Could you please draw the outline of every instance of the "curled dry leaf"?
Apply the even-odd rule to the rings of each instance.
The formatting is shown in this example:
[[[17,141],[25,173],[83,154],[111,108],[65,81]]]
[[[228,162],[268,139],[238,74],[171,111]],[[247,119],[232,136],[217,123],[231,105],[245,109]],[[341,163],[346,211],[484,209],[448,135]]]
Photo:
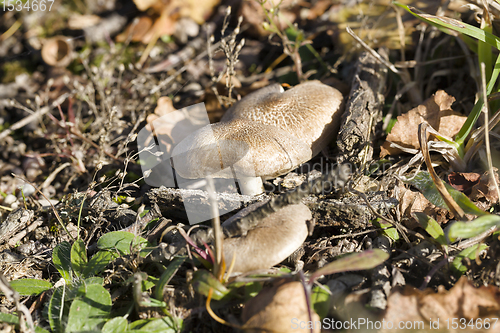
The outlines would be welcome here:
[[[49,39],[44,43],[41,52],[42,58],[48,65],[58,67],[65,67],[69,65],[73,58],[73,48],[72,43],[70,39],[64,36],[57,36]]]
[[[314,328],[312,332],[319,333],[320,329],[319,325],[313,325],[319,323],[320,317],[312,310],[312,318],[309,317],[304,288],[300,282],[287,280],[279,280],[271,287],[266,287],[255,297],[246,303],[242,315],[245,332],[307,332],[311,332],[310,327],[312,324]]]
[[[474,201],[479,208],[486,210],[490,208],[494,204],[498,202],[498,193],[493,182],[489,171],[485,171],[480,177],[478,182],[472,187],[470,195],[470,199]],[[498,173],[496,168],[492,168],[494,169],[495,177],[497,183],[500,183]]]
[[[403,224],[410,229],[415,229],[421,225],[416,220],[411,214],[415,212],[422,212],[431,217],[440,224],[446,223],[452,217],[448,210],[436,206],[426,199],[422,193],[416,190],[414,191],[405,187],[402,183],[399,188],[399,192],[403,195],[399,198],[400,204],[400,210],[403,217],[407,217],[409,219],[403,219]]]
[[[420,226],[417,220],[413,218],[412,213],[419,212],[425,213],[426,215],[431,217],[440,224],[446,223],[450,220],[451,216],[450,212],[443,208],[436,206],[426,199],[422,193],[416,190],[407,189],[402,183],[399,187],[399,192],[402,194],[399,199],[400,205],[400,209],[402,216],[409,219],[403,219],[404,226],[413,230]]]
[[[418,126],[425,121],[441,134],[451,138],[457,134],[467,118],[451,109],[451,106],[456,99],[442,90],[438,90],[433,96],[417,107],[398,117],[396,123],[387,137],[386,141],[381,148],[381,157],[388,155],[396,155],[401,153],[400,149],[390,147],[390,143],[393,142],[404,147],[418,149],[420,148],[418,137]]]
[[[494,286],[476,288],[468,281],[466,277],[462,277],[448,292],[443,286],[438,287],[438,293],[429,288],[424,291],[408,286],[403,289],[396,289],[389,295],[387,308],[383,318],[387,323],[392,322],[395,328],[401,322],[420,322],[426,327],[420,327],[421,331],[448,331],[451,327],[452,320],[456,321],[464,318],[468,324],[471,319],[475,323],[480,321],[483,325],[487,318],[492,325],[500,314],[500,291]],[[489,332],[499,330],[492,326],[488,329],[474,324],[474,329],[469,332]],[[380,332],[393,332],[387,328]],[[431,321],[433,326],[429,327]],[[467,326],[468,330],[472,326]],[[448,320],[448,328],[446,325]]]
[[[451,172],[448,176],[448,181],[451,186],[469,196],[472,190],[472,187],[479,183],[481,175],[478,173],[471,172],[469,173],[455,172]]]

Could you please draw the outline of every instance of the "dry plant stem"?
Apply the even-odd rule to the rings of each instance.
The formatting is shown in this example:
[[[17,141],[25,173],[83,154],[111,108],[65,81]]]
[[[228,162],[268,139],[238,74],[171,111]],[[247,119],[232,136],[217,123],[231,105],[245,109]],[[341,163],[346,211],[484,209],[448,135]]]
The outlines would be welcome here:
[[[0,205],[0,209],[3,209],[7,211],[11,211],[14,209]]]
[[[410,76],[407,72],[398,70],[394,65],[387,60],[382,57],[372,48],[356,35],[348,25],[345,30],[364,48],[371,54],[381,63],[390,69],[394,73],[399,75],[406,86],[412,83]],[[409,89],[409,96],[413,103],[417,104],[421,104],[422,100],[421,96],[416,89]]]
[[[460,251],[465,249],[473,245],[477,244],[481,242],[488,237],[494,232],[498,229],[495,227],[491,227],[491,228],[478,235],[460,242],[451,249],[455,250]]]
[[[174,73],[167,78],[166,80],[159,84],[150,91],[150,94],[155,94],[169,84],[174,80],[181,74],[187,70],[189,65],[189,62],[182,67]],[[205,50],[193,59],[192,63],[196,63],[197,62],[209,54],[209,50]],[[221,44],[221,40],[213,45],[213,47],[217,47]],[[210,36],[210,31],[212,30],[207,30],[207,35]],[[228,36],[223,39],[227,39],[231,36]],[[209,29],[213,28],[209,25]]]
[[[212,297],[213,292],[213,288],[210,288],[207,296],[206,305],[206,309],[209,314],[213,319],[222,324],[233,328],[239,330],[244,329],[244,327],[232,324],[233,323],[228,322],[216,315],[213,311],[210,306],[210,302]]]
[[[0,271],[0,291],[4,294],[8,301],[13,302],[16,308],[19,319],[20,332],[26,332],[35,333],[34,323],[28,308],[23,304],[19,300],[20,296],[10,285],[8,281]],[[26,322],[22,319],[25,318],[28,324],[29,328],[25,326]]]
[[[21,108],[33,113],[12,125],[7,129],[1,132],[0,133],[0,140],[1,140],[11,134],[12,132],[25,126],[39,117],[49,112],[58,105],[63,103],[71,94],[67,93],[62,95],[53,102],[50,106],[46,106],[34,112],[30,110],[23,107]],[[15,106],[19,108],[21,107]]]
[[[100,150],[106,155],[116,161],[120,162],[122,161],[118,158],[107,152],[101,147],[97,144],[96,144],[92,141],[86,138],[80,133],[73,128],[71,128],[71,133],[75,135],[87,143],[91,145],[97,149]]]
[[[314,285],[314,280],[309,280],[309,282],[306,281],[304,273],[302,269],[298,272],[299,274],[300,280],[302,284],[304,291],[308,313],[309,322],[313,323],[313,311],[311,301],[311,290],[313,283]],[[310,333],[314,333],[314,329],[312,325],[310,328]]]
[[[500,200],[500,190],[498,184],[496,180],[495,174],[492,163],[491,154],[491,150],[489,136],[489,111],[490,113],[489,103],[487,97],[486,84],[486,80],[485,65],[482,61],[480,65],[481,70],[482,90],[483,99],[485,102],[483,105],[484,122],[485,136],[485,144],[487,160],[490,178],[494,185],[497,192],[498,197]]]
[[[214,271],[214,275],[221,281],[223,276],[225,272],[222,270],[224,258],[223,257],[223,235],[222,230],[220,224],[219,211],[216,199],[215,190],[213,179],[209,176],[206,176],[206,183],[207,181],[206,187],[210,204],[211,213],[213,217],[212,220],[212,226],[214,234],[214,247],[215,254]]]
[[[428,147],[427,136],[427,130],[428,126],[429,126],[427,122],[423,122],[418,126],[419,142],[422,153],[430,175],[438,191],[442,197],[449,209],[452,214],[459,220],[468,220],[464,212],[460,206],[455,202],[447,190],[445,186],[441,180],[437,175],[433,167]]]
[[[455,257],[447,257],[445,254],[445,258],[435,265],[424,278],[424,280],[422,284],[419,288],[419,290],[424,290],[427,286],[436,272],[442,267],[446,264],[452,262],[454,258]]]
[[[55,178],[59,172],[60,172],[64,169],[69,166],[71,166],[71,164],[70,162],[66,162],[57,167],[46,179],[39,188],[43,189],[49,186]]]
[[[52,208],[53,211],[56,218],[65,232],[66,232],[73,242],[75,239],[73,237],[69,232],[63,222],[56,209],[49,199],[45,196],[45,194],[34,184],[23,177],[12,173],[12,176],[21,180],[29,184],[35,188],[36,192],[40,193],[49,203]]]
[[[288,39],[288,36],[281,31],[276,24],[275,17],[279,16],[279,7],[281,4],[282,0],[275,6],[271,1],[273,7],[272,12],[273,16],[272,17],[268,14],[272,11],[267,10],[264,6],[268,0],[259,0],[262,8],[269,23],[273,28],[273,33],[277,34],[282,41],[283,49],[284,54],[288,56],[293,60],[295,69],[299,82],[303,82],[304,80],[302,68],[302,61],[299,53],[299,49],[302,43],[292,42]],[[270,41],[273,35],[273,34],[268,37]]]
[[[100,146],[82,135],[79,130],[76,130],[73,125],[69,127],[69,132],[74,135],[76,136],[85,142],[91,145],[95,148],[101,151],[106,155],[116,161],[120,162],[122,161],[118,158],[107,152]],[[51,115],[49,113],[49,117],[59,126],[64,129],[68,129],[67,128],[68,123],[62,124],[55,118]]]

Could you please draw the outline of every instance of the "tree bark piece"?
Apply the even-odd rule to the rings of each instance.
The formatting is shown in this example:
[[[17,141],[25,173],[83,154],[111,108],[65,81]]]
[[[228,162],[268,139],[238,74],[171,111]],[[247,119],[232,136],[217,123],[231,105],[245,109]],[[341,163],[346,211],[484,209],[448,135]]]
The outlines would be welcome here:
[[[363,164],[372,159],[373,154],[374,130],[376,126],[382,119],[382,110],[384,103],[383,91],[385,87],[387,72],[387,68],[381,64],[369,53],[365,52],[360,56],[356,65],[357,70],[354,77],[350,94],[342,120],[340,131],[337,138],[337,144],[339,151],[338,163],[348,162],[356,164]],[[387,59],[386,53],[383,50],[378,52]]]

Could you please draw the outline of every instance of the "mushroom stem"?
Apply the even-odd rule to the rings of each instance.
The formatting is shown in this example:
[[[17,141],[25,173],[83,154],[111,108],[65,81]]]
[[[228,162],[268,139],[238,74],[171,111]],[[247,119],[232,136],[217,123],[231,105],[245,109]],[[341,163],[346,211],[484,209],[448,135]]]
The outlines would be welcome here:
[[[264,190],[263,183],[261,177],[258,177],[238,176],[237,181],[242,195],[248,195],[252,196],[260,194],[265,191]]]

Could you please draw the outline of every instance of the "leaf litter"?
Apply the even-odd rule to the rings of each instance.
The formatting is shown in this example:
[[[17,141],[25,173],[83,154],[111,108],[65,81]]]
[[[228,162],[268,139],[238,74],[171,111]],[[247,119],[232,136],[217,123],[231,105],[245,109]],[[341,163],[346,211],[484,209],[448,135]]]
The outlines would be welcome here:
[[[216,120],[227,106],[253,90],[276,81],[295,85],[297,79],[321,78],[328,82],[353,79],[345,74],[354,66],[336,45],[344,45],[353,56],[355,50],[343,29],[348,24],[374,47],[388,47],[393,58],[399,57],[399,51],[411,53],[417,48],[426,48],[426,58],[408,62],[403,56],[397,66],[412,64],[420,70],[421,91],[437,91],[434,95],[416,108],[408,96],[394,101],[396,110],[412,109],[399,116],[381,149],[382,132],[374,127],[376,138],[372,147],[398,171],[398,163],[409,162],[403,151],[419,151],[418,126],[424,121],[443,136],[453,140],[467,117],[451,109],[456,97],[455,109],[468,112],[473,102],[473,78],[468,77],[462,62],[467,57],[457,45],[440,48],[451,40],[436,31],[414,29],[418,23],[413,16],[397,14],[386,2],[374,1],[341,5],[323,1],[306,4],[269,2],[262,6],[257,2],[244,2],[236,13],[243,16],[242,34],[248,39],[237,63],[238,54],[217,49],[204,58],[205,37],[190,45],[199,35],[178,32],[194,25],[199,31],[203,22],[222,25],[224,1],[208,1],[201,4],[190,1],[135,1],[134,17],[120,18],[112,33],[94,35],[107,45],[96,45],[89,32],[114,20],[101,5],[92,6],[84,13],[72,13],[50,27],[39,21],[44,33],[31,26],[25,31],[17,30],[11,33],[18,39],[26,38],[30,46],[39,51],[46,39],[60,34],[65,23],[71,30],[84,29],[87,40],[75,38],[69,64],[53,66],[47,61],[32,73],[13,75],[15,67],[5,55],[21,58],[21,49],[6,34],[1,35],[0,56],[8,60],[0,72],[16,78],[1,86],[0,114],[2,139],[0,197],[3,230],[14,230],[15,245],[3,238],[0,250],[2,271],[9,279],[34,278],[43,281],[26,301],[34,310],[37,325],[55,331],[67,325],[73,330],[100,328],[119,330],[208,331],[223,332],[252,321],[251,327],[262,328],[276,319],[280,328],[288,325],[292,314],[304,322],[341,317],[344,298],[359,307],[385,310],[385,315],[373,318],[396,321],[417,320],[465,318],[476,323],[498,316],[497,236],[490,233],[447,246],[447,253],[431,238],[447,234],[439,225],[454,224],[449,211],[430,202],[423,193],[403,183],[386,169],[370,174],[376,160],[359,166],[359,183],[369,178],[373,185],[356,184],[355,190],[366,189],[368,200],[355,202],[355,192],[335,190],[327,194],[311,194],[305,200],[316,220],[316,227],[292,260],[259,276],[241,276],[230,282],[208,272],[214,261],[213,252],[199,259],[185,244],[195,244],[201,252],[213,239],[189,228],[179,191],[153,192],[140,179],[141,170],[134,158],[133,136],[141,126],[149,126],[159,118],[193,103],[213,99],[209,117]],[[440,177],[466,196],[483,211],[496,212],[498,197],[488,171],[479,168],[474,159],[474,170],[450,171],[449,164],[432,156]],[[334,272],[327,269],[340,256],[374,247],[385,249],[392,256],[386,263],[378,262],[376,267],[349,273],[345,266]],[[73,237],[83,237],[71,246],[69,237],[56,225],[50,209],[42,209],[39,195],[21,191],[17,178],[10,177],[10,172],[24,174],[36,184],[46,184],[42,190],[55,203]],[[274,299],[275,315],[256,325],[250,310],[249,304],[265,298]],[[151,208],[149,198],[160,193],[168,194],[159,217],[141,220],[142,210]],[[307,299],[307,282],[300,278],[301,268],[306,276],[315,276],[323,291],[322,312],[317,304],[318,296]],[[369,223],[354,223],[358,216],[394,227],[408,237],[392,238]],[[453,2],[440,13],[449,16],[478,11]],[[180,50],[189,56],[147,72],[135,63],[152,68]],[[29,226],[19,225],[9,211],[27,205],[22,211],[31,215]],[[414,220],[415,213],[422,213],[438,222],[433,233]],[[305,166],[314,168],[335,156],[331,148]],[[278,38],[262,23],[268,23],[267,12],[287,38]],[[311,169],[295,171],[286,177],[309,180],[315,178]],[[131,317],[111,317],[110,307],[133,309]],[[2,28],[16,27],[16,18],[6,12]],[[448,17],[437,20],[465,30],[467,26]],[[94,316],[92,323],[80,320],[78,308]],[[292,291],[286,291],[285,301],[279,299],[283,288],[293,285],[294,301],[288,301]],[[18,317],[0,316],[0,321],[20,326]],[[171,129],[159,125],[156,131],[168,141]],[[37,115],[36,121],[10,127],[31,114]],[[1,303],[0,315],[14,310],[13,303]],[[390,97],[401,91],[401,82],[388,87]],[[433,4],[417,4],[420,9],[434,14]],[[455,75],[457,67],[468,82],[464,87]],[[432,286],[423,292],[414,289],[424,281]],[[476,289],[459,274],[464,274],[477,285],[490,284]],[[385,199],[372,201],[371,191],[378,191]],[[285,57],[282,43],[290,43],[292,52]],[[283,195],[282,188],[268,191],[274,198]],[[235,68],[234,72],[224,70],[227,57]],[[426,61],[434,73],[426,73],[421,63]],[[216,298],[209,296],[211,290],[225,291]],[[388,142],[396,143],[405,150],[390,148]],[[98,298],[105,300],[99,307],[91,304]],[[456,60],[435,62],[434,56]],[[427,44],[413,34],[419,30]],[[68,289],[58,284],[63,276]],[[132,224],[134,233],[122,230]],[[64,289],[70,296],[65,300],[61,298]],[[296,280],[280,284],[283,277]],[[388,205],[395,196],[399,205]],[[133,41],[149,44],[146,49]],[[39,305],[50,297],[46,307]],[[299,64],[306,69],[299,75]],[[493,16],[499,11],[491,5]],[[274,7],[281,11],[273,17]],[[159,277],[168,283],[158,284]]]

